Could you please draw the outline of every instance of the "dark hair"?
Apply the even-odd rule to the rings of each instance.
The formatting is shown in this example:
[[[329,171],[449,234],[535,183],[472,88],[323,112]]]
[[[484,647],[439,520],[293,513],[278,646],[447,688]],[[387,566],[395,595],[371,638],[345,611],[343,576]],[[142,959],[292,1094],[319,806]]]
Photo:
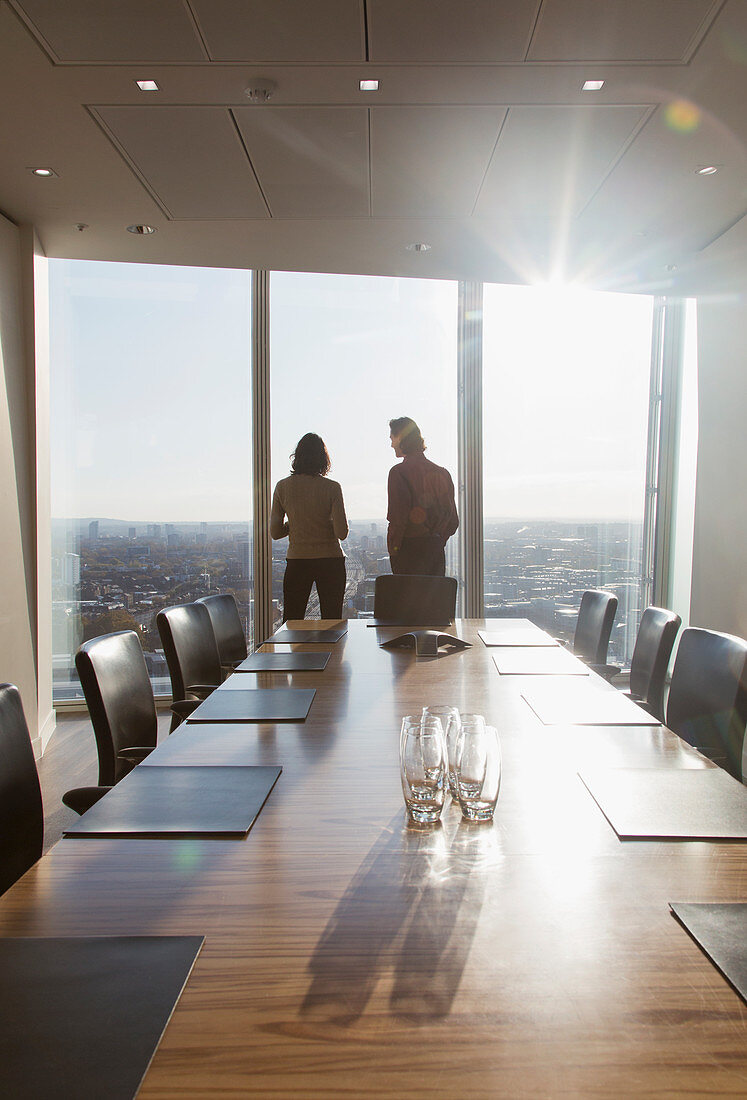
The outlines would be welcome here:
[[[389,425],[391,434],[399,437],[398,446],[403,455],[407,455],[422,452],[427,448],[416,422],[408,417],[400,417],[390,420]]]
[[[299,441],[294,452],[291,456],[292,461],[291,466],[292,474],[318,475],[324,476],[330,471],[331,463],[327,449],[321,437],[313,433],[307,433]]]

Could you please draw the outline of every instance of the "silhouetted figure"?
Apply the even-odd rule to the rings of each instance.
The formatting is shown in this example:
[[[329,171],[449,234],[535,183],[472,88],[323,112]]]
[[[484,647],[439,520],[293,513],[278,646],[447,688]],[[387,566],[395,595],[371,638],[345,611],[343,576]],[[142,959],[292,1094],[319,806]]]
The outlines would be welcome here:
[[[396,456],[404,460],[390,469],[388,481],[388,523],[387,543],[393,574],[445,576],[445,544],[458,527],[453,480],[448,471],[424,457],[425,444],[417,424],[409,416],[390,420],[390,440]]]
[[[326,478],[331,465],[329,455],[321,436],[308,432],[299,442],[292,457],[291,475],[277,483],[273,495],[270,530],[273,540],[289,536],[289,541],[283,585],[283,620],[304,618],[312,584],[316,582],[321,618],[341,619],[346,581],[345,559],[340,543],[349,533],[340,483]]]

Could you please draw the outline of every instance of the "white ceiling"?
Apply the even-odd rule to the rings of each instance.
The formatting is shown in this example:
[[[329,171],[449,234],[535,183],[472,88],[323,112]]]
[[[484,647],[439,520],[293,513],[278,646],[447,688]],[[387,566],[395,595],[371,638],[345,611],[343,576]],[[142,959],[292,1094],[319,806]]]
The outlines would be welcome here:
[[[63,0],[0,0],[0,209],[17,223],[32,222],[48,255],[150,262],[531,281],[559,276],[624,290],[681,289],[730,281],[747,269],[747,0]],[[270,81],[275,90],[267,104],[250,103],[243,91]],[[132,222],[154,225],[158,233],[144,239],[125,232]],[[589,77],[606,80],[602,92],[584,93],[580,85]],[[28,172],[32,166],[51,166],[58,176],[41,180]],[[379,92],[360,93],[358,80],[378,77]],[[134,82],[156,78],[161,91],[143,94]],[[718,164],[716,175],[699,176],[696,168]],[[406,249],[416,241],[432,245],[425,253]]]

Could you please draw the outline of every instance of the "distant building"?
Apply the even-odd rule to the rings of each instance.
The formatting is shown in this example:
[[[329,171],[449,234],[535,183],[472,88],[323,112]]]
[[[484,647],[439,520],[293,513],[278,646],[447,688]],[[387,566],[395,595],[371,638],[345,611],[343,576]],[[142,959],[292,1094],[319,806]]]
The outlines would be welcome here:
[[[88,532],[88,536],[90,541],[97,541],[99,537],[99,520],[94,520],[89,523]]]
[[[137,536],[137,531],[136,527],[130,527],[128,532],[128,536],[131,540],[135,540]]]

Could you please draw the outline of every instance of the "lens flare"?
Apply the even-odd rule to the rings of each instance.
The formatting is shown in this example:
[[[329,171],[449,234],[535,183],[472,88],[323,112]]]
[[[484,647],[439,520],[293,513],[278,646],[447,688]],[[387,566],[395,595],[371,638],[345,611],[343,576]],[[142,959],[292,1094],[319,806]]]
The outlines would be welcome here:
[[[698,107],[689,101],[680,99],[670,102],[663,111],[666,125],[676,133],[687,134],[694,132],[701,123],[701,113]]]

